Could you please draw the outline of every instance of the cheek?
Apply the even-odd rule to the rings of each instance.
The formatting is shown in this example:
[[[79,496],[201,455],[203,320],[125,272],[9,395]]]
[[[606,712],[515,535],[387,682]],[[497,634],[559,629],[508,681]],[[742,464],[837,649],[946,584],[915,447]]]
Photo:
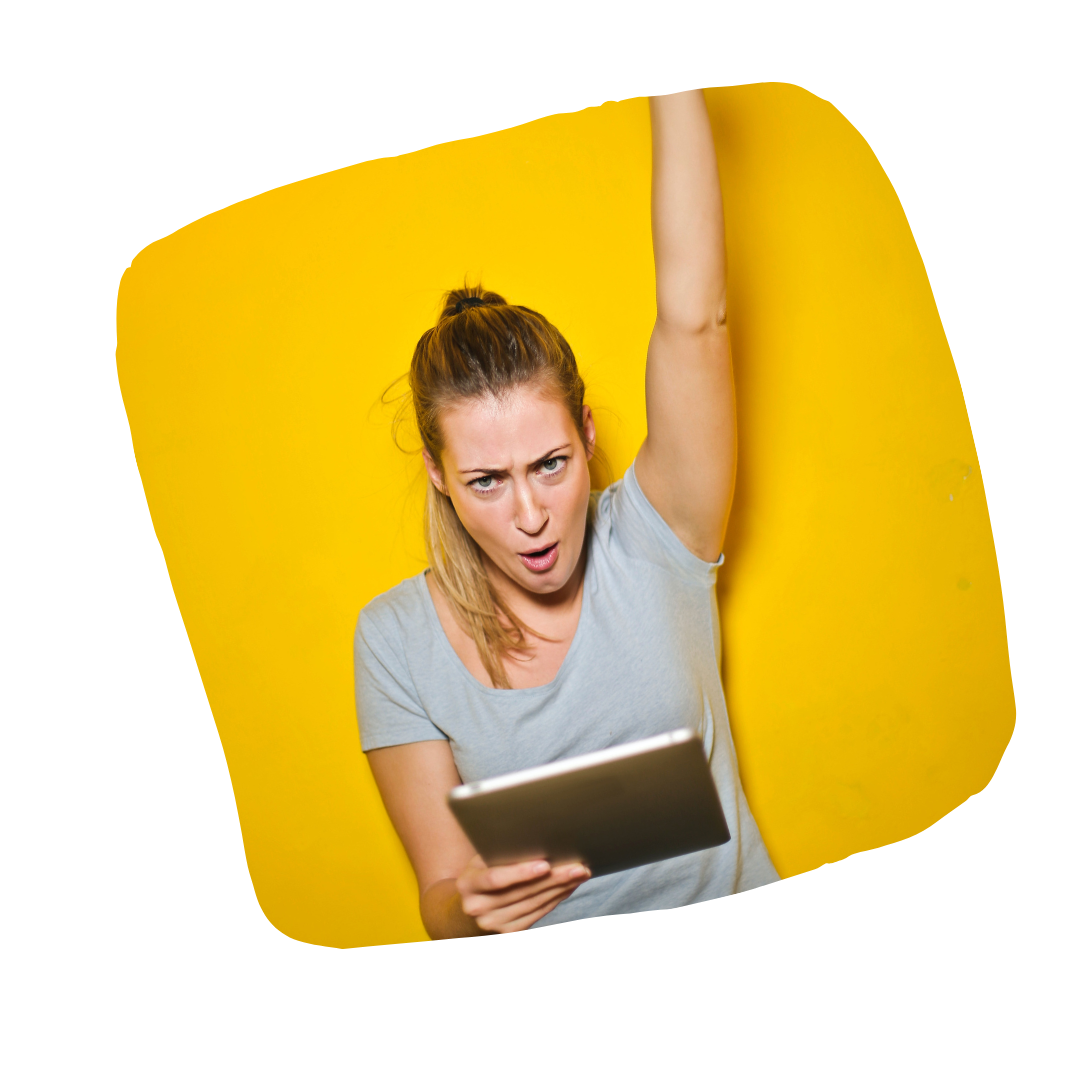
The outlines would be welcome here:
[[[590,491],[590,485],[587,470],[583,475],[576,477],[574,481],[560,486],[557,495],[557,504],[560,517],[566,522],[584,520],[587,513]]]
[[[487,548],[502,541],[508,528],[508,520],[512,511],[505,508],[510,500],[501,500],[486,502],[470,496],[466,492],[455,506],[460,520],[469,534],[483,547]]]

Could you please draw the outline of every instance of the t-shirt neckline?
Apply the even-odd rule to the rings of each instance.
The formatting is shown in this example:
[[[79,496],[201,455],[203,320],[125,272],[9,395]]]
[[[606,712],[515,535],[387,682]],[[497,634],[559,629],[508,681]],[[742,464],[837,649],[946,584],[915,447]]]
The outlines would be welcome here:
[[[582,604],[573,640],[553,679],[540,686],[504,689],[486,686],[470,672],[452,646],[443,627],[426,581],[427,570],[422,571],[414,580],[416,587],[424,594],[422,599],[432,631],[439,642],[440,648],[447,653],[452,664],[471,686],[485,693],[503,696],[510,694],[536,696],[553,691],[563,682],[580,645],[587,616],[589,612],[590,596],[589,578],[591,573],[593,560],[591,551],[585,551],[586,563],[582,584]],[[587,531],[587,545],[591,547],[593,531],[590,527]]]

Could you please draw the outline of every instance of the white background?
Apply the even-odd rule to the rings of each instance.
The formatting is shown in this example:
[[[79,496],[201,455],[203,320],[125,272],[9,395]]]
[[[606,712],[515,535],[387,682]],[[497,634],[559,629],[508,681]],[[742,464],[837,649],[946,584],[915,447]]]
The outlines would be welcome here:
[[[591,1075],[1064,1076],[1076,1070],[1076,558],[1076,38],[1065,4],[584,2],[444,2],[436,4],[25,4],[9,8],[0,46],[3,120],[2,519],[2,1023],[0,1062],[9,1076],[508,1076]],[[271,187],[361,161],[631,95],[767,80],[792,81],[833,102],[866,136],[896,187],[923,255],[961,377],[987,489],[1005,599],[1018,712],[1016,734],[990,787],[922,835],[763,890],[674,912],[606,919],[507,938],[337,951],[291,942],[265,922],[248,879],[226,765],[146,509],[115,375],[115,297],[121,274],[139,249],[200,216]]]

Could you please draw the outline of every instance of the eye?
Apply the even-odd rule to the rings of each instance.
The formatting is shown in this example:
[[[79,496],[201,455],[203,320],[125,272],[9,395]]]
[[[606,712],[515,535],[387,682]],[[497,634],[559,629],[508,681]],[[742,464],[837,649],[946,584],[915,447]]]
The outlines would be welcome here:
[[[557,475],[565,465],[567,458],[562,456],[547,459],[538,466],[538,473],[542,476],[550,476]]]
[[[475,491],[488,492],[494,489],[497,484],[497,480],[494,476],[487,475],[476,478],[468,483]]]

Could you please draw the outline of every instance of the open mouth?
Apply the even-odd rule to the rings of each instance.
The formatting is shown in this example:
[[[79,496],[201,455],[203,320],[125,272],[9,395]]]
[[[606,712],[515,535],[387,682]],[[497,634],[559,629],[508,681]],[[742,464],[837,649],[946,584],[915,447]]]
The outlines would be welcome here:
[[[557,558],[559,546],[557,542],[549,546],[529,553],[519,553],[519,557],[525,566],[533,572],[544,572],[553,566]]]

